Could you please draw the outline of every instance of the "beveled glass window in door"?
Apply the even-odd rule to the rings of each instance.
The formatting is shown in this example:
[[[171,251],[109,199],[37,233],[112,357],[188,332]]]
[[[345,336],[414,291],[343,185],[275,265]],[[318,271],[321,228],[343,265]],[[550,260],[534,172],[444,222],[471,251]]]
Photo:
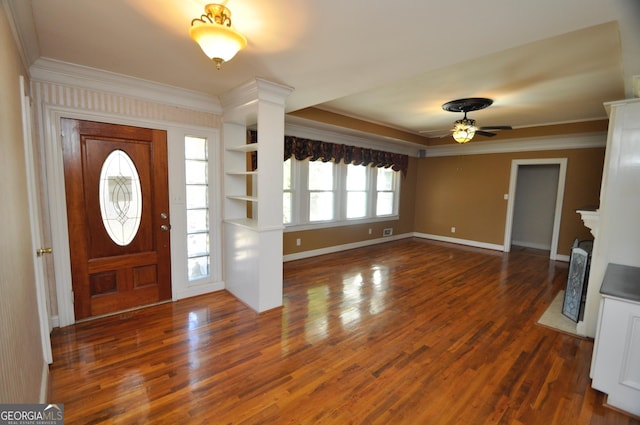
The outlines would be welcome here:
[[[208,156],[207,139],[198,137],[185,136],[185,162],[186,196],[187,248],[188,276],[189,282],[210,276],[209,212],[208,163]]]
[[[99,187],[99,197],[100,209],[103,223],[108,234],[115,243],[121,246],[129,245],[137,234],[141,222],[142,202],[142,197],[139,174],[131,158],[123,150],[115,150],[106,157],[101,169]]]

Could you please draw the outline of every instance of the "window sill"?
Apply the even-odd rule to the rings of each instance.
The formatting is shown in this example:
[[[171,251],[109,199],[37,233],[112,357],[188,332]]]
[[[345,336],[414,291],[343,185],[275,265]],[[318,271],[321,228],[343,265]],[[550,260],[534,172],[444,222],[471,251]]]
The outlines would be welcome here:
[[[380,217],[356,219],[348,219],[337,221],[316,222],[312,223],[285,225],[284,233],[290,232],[321,229],[325,228],[340,227],[353,225],[373,223],[399,220],[399,215],[391,215]]]

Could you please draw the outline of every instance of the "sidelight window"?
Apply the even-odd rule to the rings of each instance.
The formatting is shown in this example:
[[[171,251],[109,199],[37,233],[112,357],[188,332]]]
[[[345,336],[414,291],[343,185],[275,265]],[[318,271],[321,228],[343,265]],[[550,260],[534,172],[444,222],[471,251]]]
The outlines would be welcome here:
[[[211,260],[209,235],[210,211],[208,199],[209,199],[208,156],[207,139],[203,138],[187,136],[185,140],[185,163],[186,185],[187,251],[188,273],[189,282],[195,280],[210,276],[210,264]]]

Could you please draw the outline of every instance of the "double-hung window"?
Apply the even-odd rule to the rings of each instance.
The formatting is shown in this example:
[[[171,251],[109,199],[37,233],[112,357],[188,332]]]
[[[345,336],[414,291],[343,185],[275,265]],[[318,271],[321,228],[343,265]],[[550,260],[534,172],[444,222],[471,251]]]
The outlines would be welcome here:
[[[283,224],[290,224],[292,221],[292,210],[293,190],[293,186],[292,163],[293,159],[290,158],[284,161],[283,172]]]
[[[283,225],[307,228],[344,225],[356,221],[367,221],[386,220],[398,216],[399,188],[400,184],[399,173],[388,168],[339,163],[328,161],[297,160],[292,157],[286,160],[283,165]]]
[[[335,207],[335,192],[334,175],[335,163],[331,162],[313,161],[305,161],[308,165],[308,185],[309,207],[309,222],[328,221],[333,220],[335,216],[334,205]]]
[[[349,164],[346,168],[347,173],[346,180],[346,218],[350,219],[366,217],[368,208],[368,189],[367,185],[370,172],[369,167],[358,165]]]
[[[376,173],[376,216],[394,215],[397,195],[397,186],[396,182],[398,173],[388,168],[377,168]]]

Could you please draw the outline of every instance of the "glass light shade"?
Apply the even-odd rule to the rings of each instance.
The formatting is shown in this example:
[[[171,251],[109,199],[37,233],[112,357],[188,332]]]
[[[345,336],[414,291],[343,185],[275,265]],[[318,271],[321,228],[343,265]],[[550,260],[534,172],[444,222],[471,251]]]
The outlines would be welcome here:
[[[475,131],[471,131],[467,129],[458,129],[453,132],[453,137],[456,142],[461,143],[466,143],[470,141],[473,137],[475,133]]]
[[[197,42],[203,51],[208,57],[217,62],[225,62],[231,60],[239,50],[243,49],[247,45],[247,41],[245,37],[234,29],[226,26],[214,23],[203,23],[197,22],[189,28],[189,34],[193,40]]]
[[[467,119],[455,121],[455,126],[453,130],[453,137],[456,142],[461,143],[466,143],[470,141],[474,137],[476,129],[475,125],[473,120]]]

